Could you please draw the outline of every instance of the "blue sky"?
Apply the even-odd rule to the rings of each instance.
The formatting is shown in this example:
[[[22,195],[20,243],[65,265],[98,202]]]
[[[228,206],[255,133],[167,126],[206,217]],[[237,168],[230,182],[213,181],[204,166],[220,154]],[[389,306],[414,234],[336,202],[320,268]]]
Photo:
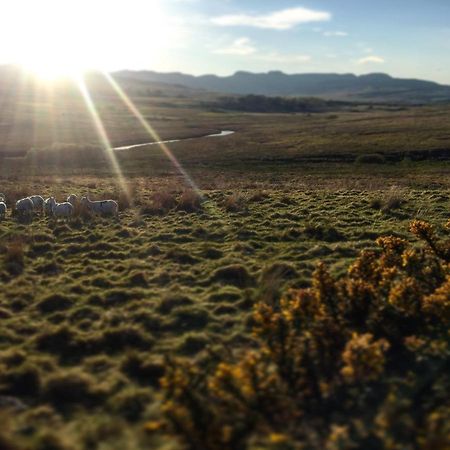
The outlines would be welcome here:
[[[18,63],[48,75],[90,69],[114,70],[127,69],[147,69],[161,71],[179,71],[195,74],[213,73],[227,75],[239,70],[258,72],[281,70],[288,73],[319,72],[357,73],[384,72],[395,76],[428,79],[450,84],[450,0],[150,0],[1,0],[2,25],[0,29],[0,63]]]
[[[167,51],[172,56],[155,69],[176,70],[197,74],[202,73],[229,74],[237,70],[261,71],[282,70],[289,73],[302,72],[352,72],[357,73],[386,72],[395,76],[423,78],[450,84],[450,0],[308,0],[302,1],[234,0],[210,1],[194,0],[169,0],[164,2],[164,8],[169,16],[179,18],[178,26],[182,31],[179,48],[175,45]]]

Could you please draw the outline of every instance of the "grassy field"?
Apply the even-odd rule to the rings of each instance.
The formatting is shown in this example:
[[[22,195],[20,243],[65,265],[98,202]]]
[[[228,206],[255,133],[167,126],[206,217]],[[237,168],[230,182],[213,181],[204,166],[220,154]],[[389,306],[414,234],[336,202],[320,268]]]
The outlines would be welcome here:
[[[38,449],[58,440],[57,448],[66,448],[64,442],[76,448],[132,448],[177,446],[169,435],[145,435],[142,424],[160,418],[158,380],[164,373],[164,355],[203,359],[206,348],[226,347],[235,348],[252,345],[252,308],[259,301],[274,301],[289,288],[302,288],[310,285],[312,272],[318,261],[325,261],[333,274],[341,275],[362,249],[375,248],[374,239],[383,235],[408,236],[408,224],[413,218],[426,219],[441,225],[449,217],[450,191],[447,178],[434,178],[437,189],[420,189],[403,184],[380,187],[381,178],[367,174],[356,190],[336,178],[332,183],[315,176],[314,186],[299,177],[281,173],[267,181],[249,181],[236,175],[220,187],[203,188],[204,202],[200,207],[193,192],[183,193],[183,187],[171,177],[133,179],[129,185],[136,201],[134,206],[122,211],[119,219],[99,219],[82,216],[61,224],[39,217],[27,224],[10,217],[0,223],[2,263],[1,270],[0,401],[14,411],[11,427],[17,435],[28,436]],[[9,198],[34,192],[62,197],[71,192],[83,195],[87,186],[92,197],[119,197],[115,180],[77,177],[64,179],[63,183],[49,177],[4,181],[1,188]],[[18,182],[24,187],[22,192],[17,191]]]
[[[207,365],[211,352],[229,352],[256,347],[254,309],[257,303],[276,304],[288,291],[311,287],[313,273],[320,260],[326,262],[332,276],[341,277],[362,250],[374,250],[377,237],[388,235],[410,239],[409,224],[413,219],[426,220],[438,227],[450,218],[450,165],[432,153],[414,162],[414,152],[447,150],[450,140],[447,106],[415,108],[399,111],[374,110],[311,115],[249,114],[211,112],[193,106],[183,97],[179,104],[154,108],[146,103],[145,115],[164,138],[200,135],[223,129],[236,130],[234,136],[193,140],[171,144],[170,148],[201,192],[195,192],[157,146],[116,153],[132,202],[123,194],[117,175],[112,171],[107,154],[95,147],[102,158],[75,159],[87,145],[98,145],[93,128],[85,135],[86,117],[76,126],[66,117],[73,133],[49,140],[49,122],[42,124],[43,135],[35,142],[45,148],[56,142],[74,144],[72,159],[57,146],[52,150],[61,157],[27,157],[4,158],[0,167],[0,187],[10,208],[16,199],[30,194],[55,195],[60,201],[71,193],[119,200],[119,218],[98,218],[82,212],[65,223],[39,216],[28,222],[9,215],[0,224],[0,409],[4,446],[9,438],[15,448],[56,449],[175,449],[184,448],[171,429],[158,428],[163,416],[163,396],[159,383],[171,357]],[[129,113],[103,104],[101,111],[115,145],[137,143],[149,138],[138,123],[131,124]],[[354,162],[360,154],[384,155],[377,165]],[[238,448],[293,448],[275,437],[273,442]],[[208,450],[222,448],[212,445],[201,447]],[[66,127],[52,124],[59,132]],[[21,149],[31,143],[24,139]]]

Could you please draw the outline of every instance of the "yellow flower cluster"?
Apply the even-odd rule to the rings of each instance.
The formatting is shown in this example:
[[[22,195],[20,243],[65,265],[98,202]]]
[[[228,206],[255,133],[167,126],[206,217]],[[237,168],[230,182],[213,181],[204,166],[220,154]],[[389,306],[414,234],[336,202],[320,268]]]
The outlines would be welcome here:
[[[352,338],[348,341],[342,354],[342,358],[344,366],[341,370],[342,375],[347,382],[360,382],[377,380],[383,373],[386,360],[386,352],[389,348],[389,343],[384,339],[374,340],[374,336],[368,333],[364,334],[353,333]]]
[[[450,424],[450,411],[434,408],[445,396],[448,384],[444,372],[450,357],[448,326],[450,322],[450,243],[438,239],[435,229],[427,222],[413,221],[411,231],[426,244],[421,247],[396,237],[378,238],[379,251],[364,251],[344,276],[338,279],[331,276],[323,264],[318,264],[309,289],[291,290],[276,304],[257,303],[254,313],[254,334],[257,344],[254,348],[230,352],[217,361],[217,355],[199,365],[177,362],[170,364],[162,383],[165,391],[164,411],[173,429],[191,450],[229,450],[249,448],[250,442],[258,442],[257,448],[332,450],[365,447],[370,442],[378,442],[381,448],[439,448],[427,434],[435,429],[437,444],[442,445],[446,422]],[[159,425],[148,423],[148,432],[158,429]]]

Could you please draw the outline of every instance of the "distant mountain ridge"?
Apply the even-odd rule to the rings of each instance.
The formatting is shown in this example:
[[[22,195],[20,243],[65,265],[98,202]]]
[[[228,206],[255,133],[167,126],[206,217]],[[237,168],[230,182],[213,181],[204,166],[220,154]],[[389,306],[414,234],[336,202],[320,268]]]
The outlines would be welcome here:
[[[435,82],[413,79],[407,79],[395,78],[383,73],[372,73],[365,75],[322,73],[286,74],[280,71],[272,71],[265,73],[255,73],[239,71],[229,76],[205,75],[197,76],[189,75],[177,72],[165,73],[150,71],[132,71],[126,70],[113,73],[116,78],[123,79],[165,83],[185,86],[190,88],[199,89],[229,94],[251,94],[273,96],[311,96],[337,100],[380,102],[423,103],[445,101],[450,101],[450,86],[442,85]]]

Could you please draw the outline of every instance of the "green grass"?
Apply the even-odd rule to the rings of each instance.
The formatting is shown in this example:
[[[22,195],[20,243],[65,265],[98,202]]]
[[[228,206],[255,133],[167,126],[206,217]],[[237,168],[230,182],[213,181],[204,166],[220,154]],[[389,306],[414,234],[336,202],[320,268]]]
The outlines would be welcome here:
[[[0,402],[13,402],[12,434],[32,441],[35,448],[42,448],[46,439],[63,440],[50,448],[65,448],[64,440],[76,448],[162,448],[175,444],[170,440],[146,436],[142,433],[144,422],[160,418],[158,380],[164,372],[164,356],[175,356],[202,359],[206,348],[237,347],[251,344],[252,307],[259,299],[274,300],[288,289],[306,287],[318,261],[325,261],[334,275],[343,275],[360,250],[373,247],[375,238],[382,235],[407,236],[409,222],[416,217],[441,224],[448,220],[450,201],[448,179],[434,166],[422,169],[415,178],[402,179],[397,173],[386,171],[384,178],[362,171],[349,181],[344,172],[330,180],[332,172],[292,174],[289,170],[271,174],[255,173],[241,176],[236,172],[226,180],[213,180],[213,173],[201,177],[204,201],[200,206],[192,193],[185,193],[175,177],[135,178],[129,181],[135,200],[134,206],[121,212],[119,219],[77,218],[63,224],[36,217],[31,223],[21,223],[10,217],[0,223]],[[3,180],[2,190],[8,197],[37,192],[47,195],[53,192],[61,198],[71,192],[82,194],[88,189],[93,197],[119,196],[115,179],[71,176],[62,183],[50,177]],[[437,182],[436,189],[423,189],[430,178]]]
[[[119,200],[120,218],[95,218],[83,213],[65,223],[37,217],[30,221],[8,217],[0,223],[0,406],[0,447],[8,448],[2,432],[33,449],[180,449],[174,437],[143,432],[162,417],[159,381],[167,366],[167,358],[177,357],[208,365],[208,355],[253,347],[253,307],[259,300],[273,305],[290,289],[309,287],[317,262],[325,261],[334,277],[343,275],[361,250],[375,247],[374,239],[384,235],[407,236],[411,219],[423,219],[441,225],[448,220],[450,208],[450,162],[437,160],[437,152],[450,146],[448,105],[397,110],[380,105],[332,114],[249,114],[206,111],[201,103],[215,98],[207,93],[183,96],[178,91],[165,97],[130,90],[134,102],[163,138],[193,137],[228,128],[237,132],[224,138],[197,139],[171,144],[169,148],[191,178],[186,180],[157,146],[115,153],[133,200],[127,199],[107,154],[101,149],[89,115],[78,96],[44,97],[40,101],[24,96],[6,101],[0,115],[4,130],[2,150],[21,155],[32,147],[39,149],[27,157],[3,158],[0,163],[0,191],[6,194],[9,210],[17,199],[32,194],[55,195],[60,202],[70,193]],[[113,145],[123,145],[153,140],[112,93],[94,99]],[[191,188],[190,181],[200,188],[203,200]]]

